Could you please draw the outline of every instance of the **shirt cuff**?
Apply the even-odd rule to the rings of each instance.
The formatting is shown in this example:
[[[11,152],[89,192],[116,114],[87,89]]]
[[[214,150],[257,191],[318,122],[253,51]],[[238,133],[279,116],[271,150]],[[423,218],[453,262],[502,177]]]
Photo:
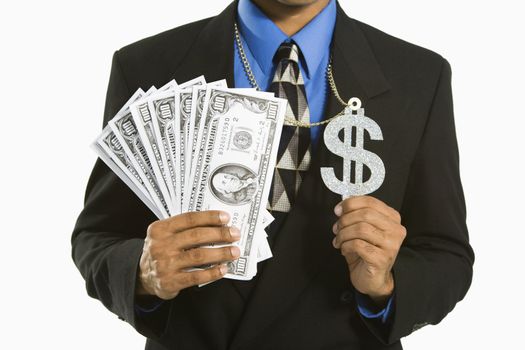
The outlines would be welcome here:
[[[366,318],[373,319],[380,319],[383,324],[386,323],[389,317],[392,312],[393,306],[393,295],[390,297],[384,309],[378,311],[370,297],[364,294],[360,293],[356,291],[356,297],[357,307],[361,315]]]

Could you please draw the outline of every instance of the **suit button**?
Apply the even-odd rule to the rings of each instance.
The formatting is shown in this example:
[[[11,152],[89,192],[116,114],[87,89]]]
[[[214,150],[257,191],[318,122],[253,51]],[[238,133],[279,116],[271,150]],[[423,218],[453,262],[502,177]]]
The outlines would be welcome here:
[[[343,303],[348,304],[352,302],[353,298],[353,292],[349,290],[344,290],[346,291],[343,291],[340,297],[340,301]]]

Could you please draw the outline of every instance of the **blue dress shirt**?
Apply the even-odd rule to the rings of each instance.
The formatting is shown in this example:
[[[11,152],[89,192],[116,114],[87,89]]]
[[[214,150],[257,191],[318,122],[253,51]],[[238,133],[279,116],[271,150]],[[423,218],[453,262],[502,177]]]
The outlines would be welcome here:
[[[305,84],[306,94],[310,111],[310,122],[317,122],[323,120],[328,90],[326,71],[330,56],[330,45],[335,25],[336,11],[336,2],[332,1],[313,19],[297,33],[289,37],[278,28],[258,7],[248,0],[240,0],[238,4],[238,24],[245,53],[256,80],[262,90],[268,90],[273,79],[276,67],[273,63],[273,57],[281,43],[291,41],[296,43],[302,54],[300,58],[299,65]],[[241,88],[252,87],[247,77],[235,44],[234,74],[235,88]],[[312,143],[316,144],[319,138],[321,127],[312,127],[311,131]]]
[[[317,122],[323,120],[328,90],[326,71],[330,56],[330,46],[335,25],[336,13],[336,2],[332,0],[320,13],[298,32],[290,37],[285,34],[254,4],[249,0],[240,0],[238,6],[237,19],[244,50],[251,68],[259,87],[263,90],[268,90],[273,79],[276,67],[273,63],[273,56],[283,41],[295,41],[302,54],[300,58],[299,65],[303,77],[310,113],[310,122]],[[367,296],[356,292],[356,299],[359,311],[365,318],[378,319],[383,323],[387,321],[393,307],[393,298],[390,298],[385,308],[375,312],[373,303]],[[234,80],[236,88],[251,88],[236,46],[234,43]],[[140,314],[145,314],[155,311],[164,301],[155,299],[145,304],[136,305],[136,311]],[[316,144],[319,138],[321,127],[311,127],[312,144]]]
[[[237,19],[244,50],[252,71],[259,86],[263,90],[268,90],[273,79],[276,67],[273,63],[273,57],[281,43],[292,41],[296,43],[301,53],[299,67],[303,76],[308,104],[310,111],[310,122],[317,122],[323,120],[325,107],[329,90],[326,77],[326,70],[330,57],[330,49],[336,18],[336,1],[331,0],[322,11],[298,32],[290,37],[283,33],[251,0],[240,0],[238,4]],[[378,319],[385,323],[392,311],[394,298],[390,298],[385,308],[379,311],[374,311],[374,305],[368,297],[356,292],[356,299],[359,311],[364,317]],[[244,69],[236,44],[234,42],[234,80],[236,88],[246,88],[252,87]],[[311,128],[312,143],[316,144],[319,138],[321,126]]]

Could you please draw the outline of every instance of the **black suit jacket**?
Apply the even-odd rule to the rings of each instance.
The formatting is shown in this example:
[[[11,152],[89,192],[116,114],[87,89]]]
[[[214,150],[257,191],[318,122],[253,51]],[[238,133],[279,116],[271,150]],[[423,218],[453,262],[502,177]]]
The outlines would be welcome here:
[[[101,161],[97,161],[87,187],[84,209],[78,219],[72,236],[73,258],[86,281],[88,294],[98,299],[110,310],[148,337],[146,349],[401,349],[399,339],[425,324],[436,324],[463,298],[470,285],[474,256],[468,241],[465,207],[459,171],[450,82],[450,65],[439,55],[395,38],[348,17],[338,8],[332,48],[334,74],[339,91],[344,98],[359,96],[368,114],[379,124],[383,132],[384,141],[365,140],[365,148],[381,157],[386,167],[386,177],[383,184],[373,195],[399,211],[408,233],[394,265],[395,291],[395,309],[387,325],[363,318],[357,310],[345,260],[331,244],[331,228],[336,219],[332,210],[341,197],[327,190],[320,177],[320,166],[333,166],[341,176],[342,159],[326,150],[321,140],[299,194],[298,201],[276,234],[273,249],[274,257],[266,262],[253,282],[236,282],[224,279],[202,288],[189,288],[151,314],[139,317],[134,310],[134,292],[138,264],[147,227],[156,218],[140,201]],[[104,126],[136,89],[162,85],[174,77],[180,83],[203,73],[208,81],[225,78],[233,87],[233,24],[237,4],[233,3],[218,16],[182,26],[127,46],[115,53],[107,95]],[[326,107],[326,116],[334,115],[342,108],[331,94]]]

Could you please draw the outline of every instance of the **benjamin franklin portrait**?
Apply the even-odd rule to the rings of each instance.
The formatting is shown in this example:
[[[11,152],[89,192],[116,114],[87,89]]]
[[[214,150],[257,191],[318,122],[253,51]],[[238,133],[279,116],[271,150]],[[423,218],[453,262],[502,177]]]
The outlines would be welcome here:
[[[229,165],[221,166],[214,171],[211,177],[211,189],[216,198],[222,202],[234,205],[240,205],[248,203],[253,197],[257,190],[257,178],[255,174],[247,168],[240,165],[233,165]]]

